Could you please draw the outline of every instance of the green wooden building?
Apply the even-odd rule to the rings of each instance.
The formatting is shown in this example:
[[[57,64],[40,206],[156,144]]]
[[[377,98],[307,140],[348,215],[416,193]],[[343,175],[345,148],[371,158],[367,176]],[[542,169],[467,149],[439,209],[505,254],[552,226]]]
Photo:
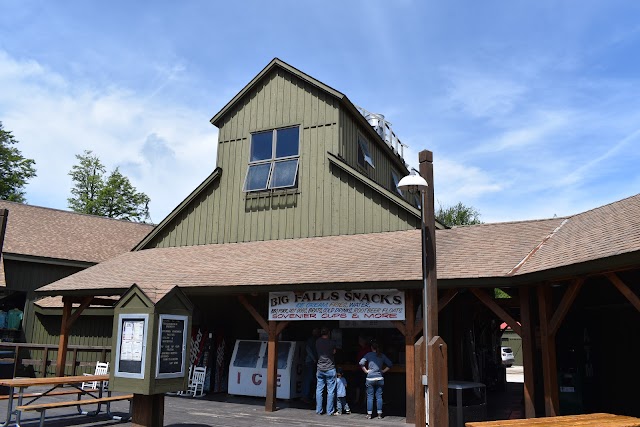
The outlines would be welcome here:
[[[412,350],[419,333],[415,322],[422,286],[420,213],[414,196],[398,191],[397,180],[409,173],[398,140],[390,136],[380,116],[364,114],[345,95],[275,58],[210,120],[219,130],[217,164],[210,176],[130,251],[38,290],[43,295],[119,297],[134,284],[157,300],[178,286],[195,306],[193,324],[221,332],[227,340],[258,338],[257,328],[268,329],[270,344],[280,331],[285,339],[296,341],[308,338],[310,324],[267,320],[270,292],[307,292],[397,289],[405,294],[407,321],[367,330],[385,342],[407,374],[395,377],[407,393],[391,393],[389,404],[413,419]],[[603,322],[617,317],[633,331],[638,331],[640,268],[640,195],[564,218],[482,225],[436,230],[440,331],[449,347],[449,379],[495,382],[500,361],[500,323],[505,322],[521,337],[525,381],[524,412],[527,417],[559,414],[563,394],[571,387],[557,384],[573,372],[588,370],[591,374],[580,397],[586,409],[638,415],[628,387],[608,374],[612,368],[605,348],[609,331]],[[344,327],[345,361],[358,334]],[[629,354],[640,355],[636,342],[624,342]],[[511,297],[497,300],[493,288],[500,288]],[[640,371],[634,368],[631,378],[640,380]],[[592,346],[598,348],[599,359],[593,357]],[[619,391],[602,396],[601,389]],[[557,339],[570,334],[575,340]],[[566,356],[581,354],[580,360]]]

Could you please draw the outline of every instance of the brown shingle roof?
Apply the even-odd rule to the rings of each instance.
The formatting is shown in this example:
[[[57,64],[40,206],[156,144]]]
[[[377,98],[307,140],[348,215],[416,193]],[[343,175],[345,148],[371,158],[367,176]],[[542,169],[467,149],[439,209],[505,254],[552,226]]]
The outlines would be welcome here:
[[[564,220],[560,218],[552,219],[488,224],[460,227],[438,231],[436,236],[437,252],[437,274],[438,278],[450,279],[506,276],[547,236]]]
[[[97,293],[105,289],[124,291],[135,283],[153,300],[158,300],[173,287],[217,287],[348,283],[355,287],[359,283],[407,283],[421,280],[421,234],[419,230],[395,232],[185,247],[152,249],[124,254],[41,288],[44,293],[87,289]],[[640,251],[640,194],[622,201],[567,218],[488,224],[436,231],[438,279],[506,278],[624,253]]]
[[[83,214],[4,201],[0,201],[0,208],[8,209],[9,213],[3,249],[3,253],[34,256],[95,263],[101,262],[130,250],[153,229],[150,225]]]
[[[572,216],[540,248],[522,268],[519,274],[523,274],[601,259],[640,250],[640,194]]]

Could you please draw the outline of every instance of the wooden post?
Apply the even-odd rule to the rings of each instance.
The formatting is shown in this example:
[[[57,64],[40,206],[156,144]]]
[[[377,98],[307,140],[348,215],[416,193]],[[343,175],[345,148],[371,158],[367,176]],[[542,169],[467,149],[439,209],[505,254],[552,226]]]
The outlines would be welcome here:
[[[43,378],[47,376],[47,372],[49,353],[49,347],[45,347],[43,350],[42,365],[42,375],[41,375]]]
[[[20,363],[20,356],[19,358],[20,352],[20,346],[18,345],[17,344],[14,350],[15,351],[14,356],[14,362],[13,377],[14,379],[17,375],[17,368]]]
[[[410,424],[415,423],[415,387],[414,383],[415,377],[415,345],[415,305],[414,301],[415,292],[407,290],[405,302],[405,367],[406,371],[405,374],[406,390],[405,423]]]
[[[524,396],[525,418],[535,418],[535,400],[534,385],[535,381],[534,374],[534,359],[533,336],[533,325],[530,307],[530,292],[529,287],[525,286],[520,288],[520,302],[521,324],[524,377]]]
[[[148,395],[134,394],[132,402],[132,418],[131,422],[132,427],[162,427],[164,419],[164,394]]]
[[[422,376],[426,371],[426,366],[425,353],[426,349],[424,337],[420,337],[414,345],[415,356],[414,365],[414,403],[415,407],[414,411],[415,415],[415,427],[425,427],[426,423],[425,389],[422,383]]]
[[[557,371],[555,336],[551,333],[549,324],[552,312],[552,300],[551,289],[548,284],[538,285],[538,294],[540,325],[542,358],[543,366],[544,393],[545,413],[546,416],[557,416],[559,412],[558,409],[559,400],[558,396]]]
[[[277,408],[276,404],[277,386],[277,361],[278,353],[277,349],[278,345],[278,337],[276,333],[277,325],[275,321],[269,321],[268,326],[268,340],[267,359],[268,363],[267,368],[267,378],[266,397],[265,412],[274,412]]]
[[[438,299],[436,253],[436,242],[434,200],[433,157],[433,152],[426,150],[419,152],[419,163],[420,175],[427,181],[428,187],[423,198],[422,207],[423,233],[423,250],[426,254],[426,260],[423,256],[423,275],[425,275],[423,310],[426,329],[424,332],[425,339],[429,341],[434,337],[438,336]],[[430,420],[433,415],[435,420],[439,420],[439,415],[436,408],[429,406],[428,409],[427,423],[431,426],[439,427],[439,424],[433,424]],[[429,395],[431,386],[427,384],[427,395]],[[447,371],[443,375],[446,382]],[[431,397],[428,402],[432,402]]]
[[[440,336],[434,336],[431,340],[427,348],[429,355],[428,375],[429,381],[428,387],[429,391],[428,395],[429,401],[429,425],[434,427],[445,426],[449,426],[448,413],[448,387],[447,350],[447,346]]]
[[[424,332],[427,339],[438,335],[438,298],[437,281],[435,219],[434,205],[433,152],[426,150],[419,152],[419,162],[420,174],[427,182],[429,187],[426,192],[425,206],[421,206],[424,212],[424,225],[426,229],[426,259],[428,276],[427,281],[427,294],[424,299],[428,302],[423,309],[426,313],[428,330]]]
[[[59,342],[56,369],[56,376],[60,377],[64,376],[66,361],[66,357],[70,327],[69,318],[71,317],[72,301],[68,299],[63,298],[63,304],[64,302]]]
[[[88,296],[82,299],[79,307],[71,314],[72,306],[75,299],[70,297],[63,297],[63,312],[58,350],[56,370],[56,376],[60,377],[65,375],[66,360],[68,345],[68,341],[71,328],[73,324],[79,317],[86,307],[87,308],[91,303],[94,297]]]
[[[77,353],[78,349],[76,348],[74,348],[72,352],[72,376],[75,376],[77,367],[76,368],[77,362]]]

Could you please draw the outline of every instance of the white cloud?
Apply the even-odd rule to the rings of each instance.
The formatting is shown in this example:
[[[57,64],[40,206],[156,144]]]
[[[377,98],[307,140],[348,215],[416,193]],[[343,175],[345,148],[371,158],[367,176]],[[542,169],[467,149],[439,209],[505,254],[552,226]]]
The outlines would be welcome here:
[[[88,82],[71,80],[44,65],[31,60],[19,60],[0,50],[0,119],[6,129],[13,132],[24,155],[36,160],[37,175],[26,188],[28,203],[66,209],[71,182],[68,172],[76,161],[74,156],[86,149],[94,152],[109,170],[119,166],[131,172],[130,178],[134,186],[150,196],[152,219],[157,223],[167,214],[215,168],[217,129],[208,122],[212,111],[200,111],[162,99],[158,94],[166,84],[170,84],[176,73],[184,72],[182,65],[170,68],[168,79],[150,94],[137,92],[125,87],[94,87]]]
[[[447,68],[443,71],[449,82],[447,90],[447,103],[453,107],[458,108],[466,113],[479,118],[487,118],[506,115],[511,112],[526,93],[526,87],[510,79],[503,79],[492,75],[460,69]]]

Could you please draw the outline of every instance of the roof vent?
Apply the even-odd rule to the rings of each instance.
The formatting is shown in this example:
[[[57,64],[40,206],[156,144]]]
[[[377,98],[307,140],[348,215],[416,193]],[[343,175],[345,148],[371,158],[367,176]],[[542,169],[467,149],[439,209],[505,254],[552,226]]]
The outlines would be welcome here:
[[[392,124],[385,119],[384,115],[370,112],[361,107],[356,106],[358,110],[390,148],[404,160],[404,148],[408,146],[400,141],[391,128]]]

